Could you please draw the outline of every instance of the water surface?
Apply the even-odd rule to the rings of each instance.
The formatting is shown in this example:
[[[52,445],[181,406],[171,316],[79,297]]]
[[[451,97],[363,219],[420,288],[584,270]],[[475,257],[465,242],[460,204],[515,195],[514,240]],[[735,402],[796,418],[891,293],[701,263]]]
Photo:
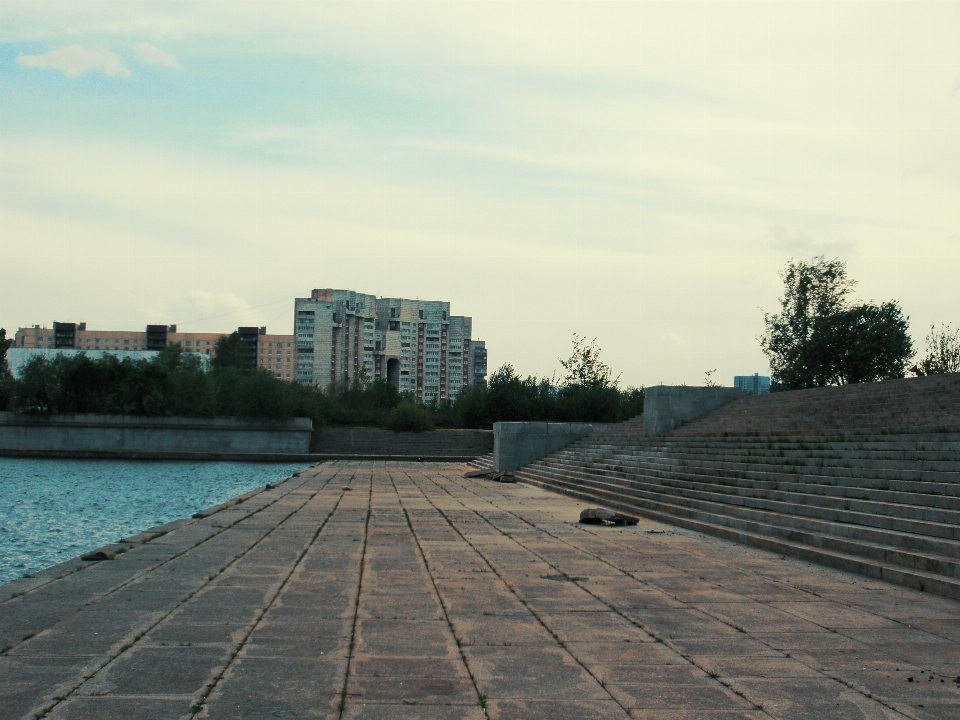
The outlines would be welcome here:
[[[184,517],[270,482],[288,477],[305,464],[167,461],[75,460],[0,458],[0,584],[67,560],[131,534]]]

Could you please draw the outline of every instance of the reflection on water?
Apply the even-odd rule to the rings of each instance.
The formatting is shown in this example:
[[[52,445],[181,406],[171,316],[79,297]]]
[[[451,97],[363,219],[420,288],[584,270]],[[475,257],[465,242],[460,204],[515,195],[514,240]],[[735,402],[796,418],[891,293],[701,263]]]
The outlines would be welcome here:
[[[304,465],[218,462],[63,460],[0,458],[0,584],[67,560],[128,535],[181,518],[270,482],[288,477]]]

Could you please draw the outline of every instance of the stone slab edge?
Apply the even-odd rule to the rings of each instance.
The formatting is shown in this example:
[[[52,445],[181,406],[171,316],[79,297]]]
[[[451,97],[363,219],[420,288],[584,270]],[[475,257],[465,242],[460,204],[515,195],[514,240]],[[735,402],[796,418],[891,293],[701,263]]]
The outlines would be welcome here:
[[[0,456],[32,458],[93,459],[164,460],[266,462],[319,462],[329,460],[387,460],[433,462],[467,462],[475,459],[478,455],[368,454],[328,453],[289,454],[283,453],[236,453],[112,451],[42,450],[22,450],[0,449]]]

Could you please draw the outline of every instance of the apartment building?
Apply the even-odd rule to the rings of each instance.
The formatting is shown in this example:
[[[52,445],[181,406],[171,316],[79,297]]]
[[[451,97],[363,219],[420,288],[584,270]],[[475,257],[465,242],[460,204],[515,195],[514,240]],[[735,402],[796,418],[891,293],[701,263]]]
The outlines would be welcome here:
[[[752,375],[742,376],[734,376],[734,388],[739,388],[745,394],[757,395],[770,393],[771,389],[771,381],[769,376],[760,376],[756,373]]]
[[[484,341],[477,340],[472,342],[470,346],[469,359],[469,375],[471,378],[471,384],[484,388],[486,387],[487,363],[487,353]]]
[[[476,382],[476,366],[472,349],[472,318],[450,315],[450,302],[413,300],[400,298],[382,298],[353,291],[329,289],[315,289],[309,298],[296,298],[295,303],[296,370],[295,378],[298,382],[326,387],[334,383],[349,384],[358,378],[386,379],[402,392],[409,393],[422,402],[453,399],[462,388]],[[485,377],[485,349],[482,368]]]
[[[125,351],[123,357],[138,357],[135,352],[151,353],[178,342],[185,351],[195,352],[210,358],[215,356],[215,345],[224,333],[199,333],[177,332],[177,325],[148,325],[143,332],[127,331],[88,330],[85,323],[68,323],[54,322],[52,329],[37,325],[27,328],[19,328],[14,338],[14,348],[34,348],[48,350],[77,350],[118,352]],[[289,359],[292,355],[294,339],[292,335],[268,335],[265,327],[255,328],[242,327],[237,330],[250,348],[250,362],[269,371],[277,377],[287,380],[293,380],[293,372]],[[285,357],[281,354],[284,350],[288,351]],[[286,356],[288,362],[282,361]]]
[[[265,331],[257,335],[257,366],[266,369],[277,378],[292,381],[294,373],[293,364],[295,339],[293,335],[266,334],[266,328],[260,328]]]

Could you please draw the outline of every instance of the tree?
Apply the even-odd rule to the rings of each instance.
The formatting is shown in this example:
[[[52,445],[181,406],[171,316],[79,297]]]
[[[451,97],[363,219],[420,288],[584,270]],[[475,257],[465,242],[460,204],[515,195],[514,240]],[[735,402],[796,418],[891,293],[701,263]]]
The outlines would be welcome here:
[[[600,349],[596,344],[596,337],[588,345],[586,338],[573,334],[573,350],[570,358],[566,360],[560,359],[559,361],[567,373],[562,382],[565,387],[573,386],[602,388],[615,387],[619,381],[619,377],[611,381],[612,370],[600,360]]]
[[[795,389],[870,381],[903,376],[906,363],[914,351],[907,332],[908,322],[896,302],[851,304],[848,297],[857,283],[847,276],[846,264],[838,259],[827,261],[821,255],[810,262],[790,261],[781,274],[784,284],[784,296],[780,299],[781,313],[764,315],[766,331],[760,339],[761,346],[770,363],[773,384],[781,389]]]
[[[954,329],[951,324],[945,324],[938,330],[932,325],[926,338],[927,354],[919,363],[910,369],[918,376],[960,372],[960,328]]]
[[[770,363],[773,383],[788,389],[816,386],[817,362],[810,352],[810,344],[815,320],[832,314],[844,308],[847,296],[856,284],[848,277],[845,263],[839,260],[826,261],[821,255],[809,263],[791,260],[780,274],[784,284],[784,295],[780,300],[781,310],[780,314],[763,314],[767,332],[760,338],[761,346]]]
[[[887,302],[880,305],[862,304],[817,319],[811,339],[811,357],[819,359],[815,364],[817,385],[840,385],[904,377],[905,365],[914,352],[908,333],[908,323],[896,302]]]
[[[248,348],[241,340],[238,332],[234,331],[229,336],[223,335],[216,341],[214,349],[215,354],[211,360],[211,366],[216,370],[232,368],[242,371],[252,370],[253,366],[249,362]]]
[[[8,363],[6,357],[7,349],[12,345],[12,341],[6,339],[6,330],[0,327],[0,412],[7,409],[12,399],[13,387],[13,379],[9,371]]]

